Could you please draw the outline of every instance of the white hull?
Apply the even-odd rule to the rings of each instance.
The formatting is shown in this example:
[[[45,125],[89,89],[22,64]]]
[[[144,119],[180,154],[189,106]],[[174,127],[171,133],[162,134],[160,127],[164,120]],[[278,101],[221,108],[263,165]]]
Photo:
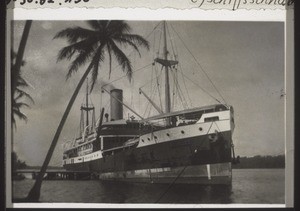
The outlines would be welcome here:
[[[230,162],[226,163],[210,164],[204,165],[188,166],[185,168],[184,166],[178,167],[172,167],[158,168],[138,170],[118,172],[101,173],[98,175],[99,179],[104,180],[113,180],[133,182],[161,183],[171,183],[175,181],[176,184],[200,184],[207,185],[211,184],[226,185],[230,185],[232,177],[231,164]]]

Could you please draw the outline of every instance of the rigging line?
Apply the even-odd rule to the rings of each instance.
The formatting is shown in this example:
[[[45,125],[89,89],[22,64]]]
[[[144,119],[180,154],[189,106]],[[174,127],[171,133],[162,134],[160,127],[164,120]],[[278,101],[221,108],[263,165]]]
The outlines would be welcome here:
[[[179,96],[183,103],[185,103],[185,109],[187,107],[188,108],[189,107],[187,101],[184,96],[183,92],[180,87],[179,84],[178,79],[177,81],[177,77],[175,78],[176,84],[176,85],[178,92]]]
[[[183,76],[193,83],[193,84],[197,86],[204,92],[215,100],[219,103],[222,104],[219,100],[212,95],[200,86],[185,75],[183,73]]]
[[[157,57],[159,57],[160,52],[160,48],[162,35],[162,31],[160,30],[159,29],[160,34],[159,41],[158,52],[156,53],[158,53]]]
[[[151,84],[152,84],[153,80],[152,82],[152,79],[146,83],[142,86],[139,88],[141,89],[145,87],[146,85]],[[161,76],[159,74],[158,76],[153,79],[156,79]]]
[[[152,110],[153,106],[150,105],[149,110],[147,117],[149,117]]]
[[[173,183],[170,183],[166,190],[165,190],[155,202],[156,203],[158,203],[161,199],[168,191],[173,185],[181,175],[187,167],[189,165],[185,165],[184,167],[172,182]]]
[[[189,106],[188,101],[187,101],[182,89],[181,88],[179,84],[177,77],[176,80],[179,91],[183,98],[187,108],[189,108]]]
[[[176,79],[175,72],[174,71],[171,71],[173,79],[173,84],[174,82],[173,87],[173,106],[172,104],[174,110],[174,106],[175,102],[174,102],[178,95],[179,99],[181,97],[179,96],[180,94],[178,91],[178,89],[176,83]],[[175,99],[175,93],[177,90],[176,97]],[[182,104],[183,108],[184,108],[184,107]],[[172,70],[172,68],[170,69]]]
[[[149,100],[146,106],[146,108],[143,114],[143,117],[146,117],[146,115],[148,108],[150,104],[150,102]]]
[[[178,83],[177,81],[176,87],[178,91],[178,95],[182,103],[184,109],[187,109],[188,107],[186,100],[178,84]]]
[[[153,66],[152,64],[151,73],[151,78],[150,82],[149,82],[145,84],[141,87],[139,88],[141,89],[146,86],[146,85],[150,83],[151,84],[152,84],[153,76]],[[147,111],[150,104],[150,101],[148,101],[148,104],[147,104],[143,114],[144,115],[142,115],[145,119]],[[150,98],[151,100],[152,92],[152,86],[150,86]],[[139,95],[141,94],[140,92]]]
[[[183,80],[183,82],[187,95],[188,99],[190,103],[191,107],[193,107],[193,104],[188,91],[185,81],[183,74],[182,68],[180,64],[179,63],[180,72],[182,76]]]
[[[176,56],[177,54],[174,49],[173,43],[173,39],[169,30],[168,24],[166,24],[167,32],[170,38],[170,41],[174,56],[174,60],[176,60]]]
[[[160,109],[163,110],[162,103],[161,95],[160,88],[160,84],[159,77],[160,79],[162,74],[162,70],[161,68],[161,72],[158,76],[157,70],[157,66],[155,66],[155,72],[157,76],[156,79],[158,93],[159,95]]]
[[[119,80],[124,79],[122,78],[127,77],[127,75],[125,75],[123,76],[118,78],[110,82],[105,84],[102,86],[100,87],[102,88]],[[133,71],[132,73],[134,73],[144,69],[145,68],[146,68],[151,65],[153,64],[151,63],[149,64],[148,64],[144,66]]]
[[[150,99],[154,98],[152,97],[155,96],[155,88],[154,90],[155,86],[154,88],[155,84],[154,83],[154,86],[151,86],[151,87],[150,91],[151,89]],[[154,73],[153,68],[154,68],[152,65],[151,78],[151,85],[153,81],[153,71]],[[150,115],[151,110],[153,106],[151,106],[149,110],[148,116],[147,117],[151,116]]]
[[[148,38],[154,31],[163,21],[160,21],[152,30],[145,38],[147,41]],[[129,57],[132,55],[133,52],[134,54],[135,50],[133,50],[126,56]],[[112,69],[112,70],[116,69],[116,68],[121,66],[122,65],[118,64],[113,68]],[[138,43],[137,47],[140,46]]]
[[[227,103],[217,88],[208,75],[201,65],[189,49],[183,41],[181,37],[177,32],[172,25],[173,24],[170,24],[172,28],[175,32],[185,47],[192,56],[195,61],[198,65],[202,71],[206,76],[210,82],[213,86],[214,88],[220,96],[227,106]]]
[[[172,100],[172,110],[174,110],[174,106],[175,102],[174,102],[176,98],[175,97],[175,90],[176,92],[175,88],[175,84],[176,82],[175,81],[175,77],[173,77],[173,84],[172,97],[173,95]],[[175,72],[171,71],[171,73],[175,74]]]
[[[174,77],[175,83],[176,88],[178,93],[178,96],[180,99],[183,109],[186,109],[186,106],[184,105],[184,101],[181,96],[178,85],[178,83],[175,78],[174,75],[174,74],[173,72],[172,77]]]
[[[153,50],[152,55],[153,59],[154,60],[156,56],[155,54],[157,53],[154,51],[156,43],[156,36],[154,32],[153,41],[153,47],[152,45]]]

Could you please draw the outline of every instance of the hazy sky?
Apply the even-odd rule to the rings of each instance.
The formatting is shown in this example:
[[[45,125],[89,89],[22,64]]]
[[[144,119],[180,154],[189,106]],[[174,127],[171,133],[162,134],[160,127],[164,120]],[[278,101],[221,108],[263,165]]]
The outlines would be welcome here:
[[[228,104],[234,106],[236,127],[233,136],[236,154],[244,156],[284,154],[284,97],[280,97],[284,90],[284,24],[275,22],[209,22],[187,21],[185,22],[170,22],[168,26],[172,40],[177,43],[173,47],[177,49],[180,64],[185,75],[197,83],[215,97],[221,99],[172,29],[174,28],[222,94]],[[88,27],[85,22],[65,21],[33,21],[26,48],[24,58],[26,64],[23,69],[24,78],[33,86],[27,90],[35,100],[35,104],[31,108],[23,110],[29,119],[27,124],[21,121],[17,121],[17,130],[14,136],[14,149],[23,160],[30,165],[41,165],[48,149],[65,108],[86,66],[82,68],[66,82],[65,78],[69,61],[56,62],[58,51],[67,44],[65,40],[52,38],[57,32],[68,27],[77,26]],[[152,66],[133,74],[133,83],[129,83],[126,77],[113,84],[116,88],[123,88],[125,102],[133,107],[138,113],[143,114],[147,104],[146,99],[138,94],[138,88],[151,81]],[[62,150],[61,145],[65,139],[73,138],[79,127],[80,114],[79,109],[84,97],[84,90],[81,91],[70,113],[51,161],[50,165],[60,165],[62,158]],[[98,118],[101,103],[104,107],[108,102],[108,97],[105,93],[101,95],[100,88],[103,83],[114,80],[124,75],[119,68],[115,68],[110,80],[108,76],[108,63],[102,63],[100,70],[100,76],[91,97],[96,108],[96,114]],[[133,70],[152,63],[155,54],[152,47],[158,48],[159,31],[155,31],[148,39],[151,47],[150,51],[141,50],[142,58],[135,54],[131,54]],[[214,100],[189,81],[185,81],[186,85],[193,107],[215,104]],[[129,22],[133,33],[140,34],[146,37],[159,22]],[[24,27],[24,21],[16,21],[14,27],[14,49],[16,52]],[[123,116],[132,115],[126,108]],[[149,85],[142,89],[149,92]],[[131,49],[126,49],[125,53],[130,53]],[[184,87],[184,95],[188,98]],[[169,42],[170,52],[172,47]],[[155,101],[158,102],[158,94]],[[117,63],[113,63],[114,68]]]

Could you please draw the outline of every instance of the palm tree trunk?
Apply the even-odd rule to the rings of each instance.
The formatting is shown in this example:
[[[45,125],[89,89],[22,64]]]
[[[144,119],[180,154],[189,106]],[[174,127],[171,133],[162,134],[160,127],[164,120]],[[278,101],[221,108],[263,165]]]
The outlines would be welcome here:
[[[42,181],[49,163],[55,148],[64,125],[69,113],[78,94],[93,65],[93,63],[91,63],[80,80],[68,104],[60,122],[53,139],[43,164],[34,184],[34,185],[30,191],[26,199],[26,201],[31,202],[38,202],[40,196],[40,192]]]
[[[16,85],[17,82],[16,77],[19,75],[24,53],[28,37],[30,29],[32,22],[32,20],[27,20],[25,24],[24,30],[22,36],[18,50],[14,67],[10,69],[12,69],[11,76],[13,80],[12,81],[12,91],[11,89],[12,98],[13,98]],[[12,37],[11,39],[13,39]]]

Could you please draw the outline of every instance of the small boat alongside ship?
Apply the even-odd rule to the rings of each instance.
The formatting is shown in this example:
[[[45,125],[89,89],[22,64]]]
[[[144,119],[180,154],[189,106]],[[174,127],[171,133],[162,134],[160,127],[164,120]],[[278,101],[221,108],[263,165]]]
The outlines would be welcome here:
[[[215,184],[230,185],[232,181],[232,164],[235,160],[232,137],[234,129],[234,111],[232,106],[221,103],[176,111],[171,111],[170,87],[168,73],[174,66],[178,65],[178,61],[169,59],[166,38],[166,23],[163,24],[164,42],[163,58],[157,57],[153,61],[165,70],[165,106],[164,111],[140,89],[140,93],[144,95],[151,105],[157,110],[158,114],[147,118],[141,116],[123,102],[123,90],[114,88],[109,91],[103,88],[110,96],[110,115],[104,113],[103,107],[97,125],[95,121],[94,106],[89,104],[87,92],[85,104],[81,106],[81,116],[80,137],[64,142],[63,167],[69,171],[89,172],[102,180],[109,180],[135,182],[162,183],[170,183],[174,182],[184,184]],[[130,109],[140,119],[132,118],[124,119],[123,107]],[[89,112],[92,112],[92,121],[89,120]]]

